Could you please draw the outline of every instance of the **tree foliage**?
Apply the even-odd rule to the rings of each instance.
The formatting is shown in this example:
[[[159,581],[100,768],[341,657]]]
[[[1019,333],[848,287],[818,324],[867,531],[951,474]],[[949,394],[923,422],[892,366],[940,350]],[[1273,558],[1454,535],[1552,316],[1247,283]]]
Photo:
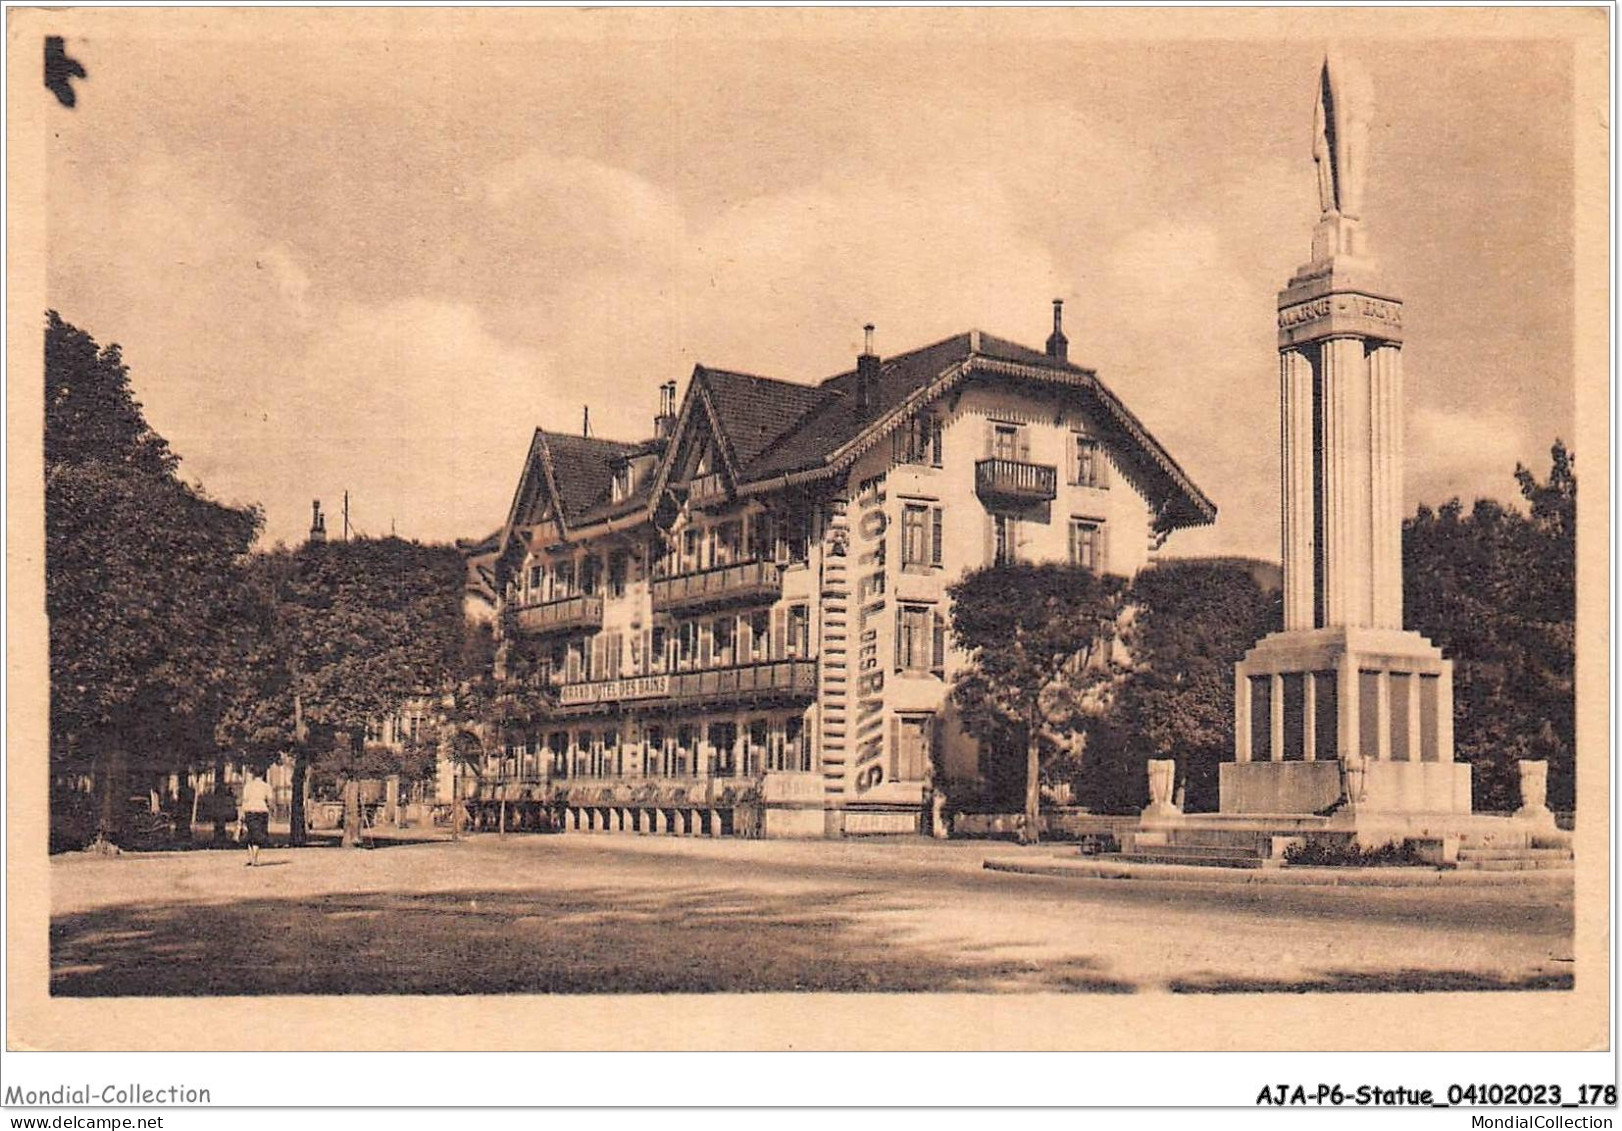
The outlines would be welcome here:
[[[95,775],[102,795],[101,834],[117,838],[131,774],[180,772],[213,755],[209,736],[230,662],[241,606],[238,568],[260,530],[259,511],[222,505],[178,478],[179,459],[145,421],[117,346],[99,347],[91,336],[49,312],[45,338],[46,611],[49,620],[50,750],[55,778]]]
[[[1233,667],[1259,638],[1282,627],[1280,595],[1263,589],[1248,566],[1230,561],[1166,561],[1141,572],[1130,587],[1122,632],[1130,665],[1109,713],[1093,729],[1087,757],[1075,780],[1078,802],[1100,812],[1134,812],[1147,803],[1147,760],[1176,758],[1188,811],[1216,810],[1218,765],[1232,753],[1234,720]]]
[[[1063,775],[1062,765],[1074,757],[1085,719],[1099,712],[1115,674],[1109,659],[1124,582],[1119,578],[1058,564],[1013,564],[972,572],[948,589],[952,604],[952,634],[956,647],[970,654],[970,664],[955,680],[951,695],[964,730],[980,743],[985,790],[979,802],[995,809],[1017,808],[1028,783],[1027,756],[1034,735],[1046,781]]]
[[[1574,806],[1575,701],[1574,696],[1576,481],[1571,453],[1558,441],[1552,446],[1550,474],[1541,483],[1527,467],[1517,465],[1515,474],[1528,509],[1525,513],[1479,498],[1467,514],[1457,498],[1433,510],[1423,506],[1404,526],[1404,604],[1406,625],[1428,637],[1454,662],[1455,756],[1474,765],[1475,807],[1492,810],[1514,809],[1519,803],[1517,760],[1532,759],[1549,762],[1549,803],[1557,809]]]

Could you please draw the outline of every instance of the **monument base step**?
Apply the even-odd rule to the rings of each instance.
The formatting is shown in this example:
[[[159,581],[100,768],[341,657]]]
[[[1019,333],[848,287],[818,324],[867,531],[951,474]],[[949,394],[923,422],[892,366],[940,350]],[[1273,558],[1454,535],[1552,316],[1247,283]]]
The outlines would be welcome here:
[[[1197,852],[1178,849],[1175,845],[1161,848],[1113,854],[1106,859],[1123,863],[1148,864],[1174,864],[1229,868],[1254,869],[1277,865],[1281,862],[1254,854],[1225,853],[1212,850]]]

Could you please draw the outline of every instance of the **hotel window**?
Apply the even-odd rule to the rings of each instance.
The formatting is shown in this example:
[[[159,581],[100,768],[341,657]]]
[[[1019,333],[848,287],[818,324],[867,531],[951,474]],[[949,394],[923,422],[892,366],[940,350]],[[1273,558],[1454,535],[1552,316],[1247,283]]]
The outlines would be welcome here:
[[[1104,523],[1100,520],[1081,518],[1073,518],[1070,523],[1069,538],[1069,557],[1071,565],[1099,573],[1104,572],[1107,567]]]
[[[991,426],[989,456],[994,459],[1024,461],[1028,456],[1028,440],[1024,428],[1017,424],[993,422]]]
[[[616,598],[625,596],[628,568],[628,555],[623,551],[615,551],[609,556],[608,577],[608,595]]]
[[[736,640],[736,620],[732,617],[722,617],[715,621],[712,628],[713,648],[713,662],[718,666],[731,666],[736,660],[735,646]]]
[[[602,654],[602,679],[610,680],[619,678],[623,671],[624,641],[623,634],[615,632],[598,637],[598,649]]]
[[[791,564],[801,563],[807,560],[809,533],[808,513],[801,508],[788,512],[777,525],[778,534],[777,555],[779,561]]]
[[[914,781],[923,779],[927,774],[938,735],[935,715],[931,714],[895,715],[893,725],[893,780]]]
[[[699,568],[699,530],[690,528],[683,532],[682,541],[682,554],[681,569],[689,571]]]
[[[943,559],[943,516],[941,507],[909,503],[903,507],[901,542],[902,569],[911,572],[926,572],[933,567],[941,567]]]
[[[712,776],[727,777],[735,776],[737,772],[735,747],[737,738],[737,725],[730,722],[716,722],[709,725],[708,741],[711,748],[712,768]]]
[[[741,524],[736,521],[729,521],[716,528],[716,544],[715,565],[731,564],[742,558],[742,533]]]
[[[602,760],[602,776],[612,775],[618,777],[623,776],[624,769],[622,752],[619,745],[619,735],[617,730],[605,730],[602,734],[603,755]]]
[[[787,719],[784,726],[785,755],[781,769],[809,773],[811,766],[809,732],[805,727],[803,718],[795,716]]]
[[[796,658],[805,658],[811,655],[810,639],[809,607],[805,604],[794,604],[787,609],[786,644],[783,655]]]
[[[562,599],[574,595],[576,571],[573,561],[558,562],[553,571],[553,595],[555,599]]]
[[[749,725],[747,747],[743,772],[747,777],[764,771],[768,752],[768,738],[769,734],[768,721],[764,718],[758,718],[751,721]]]
[[[655,626],[650,631],[649,663],[652,670],[656,672],[665,671],[668,661],[669,635],[667,629],[663,626]]]
[[[568,732],[550,732],[547,742],[547,746],[550,757],[550,771],[551,775],[562,778],[569,777],[567,749],[568,751]]]
[[[945,646],[945,620],[939,611],[928,605],[903,604],[898,606],[895,666],[898,672],[913,674],[927,674],[944,675]]]
[[[595,553],[582,558],[580,573],[580,586],[582,594],[589,596],[595,595],[598,590],[601,577],[601,560]]]
[[[675,636],[675,665],[684,670],[692,664],[698,653],[699,630],[697,621],[686,621],[678,624]]]
[[[769,611],[762,609],[749,614],[747,623],[749,628],[749,653],[747,659],[753,662],[762,662],[770,659],[770,629],[771,615]]]
[[[1014,516],[994,512],[991,516],[991,535],[990,558],[993,565],[1001,566],[1014,564],[1018,559],[1018,521]]]
[[[894,434],[894,456],[898,463],[942,467],[942,425],[939,418],[931,414],[912,418]]]
[[[660,776],[665,770],[665,742],[663,726],[651,725],[644,729],[644,749],[643,770],[644,776]]]
[[[566,682],[572,683],[581,681],[585,676],[586,658],[585,645],[583,641],[576,640],[569,642],[564,667],[564,678]]]
[[[539,592],[544,578],[543,567],[538,564],[530,566],[529,571],[528,587],[531,592],[530,594],[533,599],[539,599]]]
[[[671,773],[676,776],[683,776],[687,774],[689,765],[693,765],[695,773],[698,765],[694,759],[697,737],[696,727],[689,725],[680,725],[678,729]]]
[[[590,759],[593,744],[591,731],[578,731],[575,737],[574,772],[577,777],[592,776]]]
[[[1098,441],[1077,432],[1072,437],[1073,453],[1070,483],[1074,485],[1095,488],[1104,488],[1108,486],[1107,467],[1102,448]]]

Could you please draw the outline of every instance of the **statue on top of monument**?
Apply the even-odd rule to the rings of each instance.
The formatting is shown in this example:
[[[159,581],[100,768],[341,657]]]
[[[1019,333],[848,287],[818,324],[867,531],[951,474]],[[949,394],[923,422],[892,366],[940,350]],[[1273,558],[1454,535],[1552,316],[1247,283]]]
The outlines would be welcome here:
[[[1361,217],[1371,99],[1371,86],[1366,75],[1344,58],[1332,52],[1326,55],[1321,71],[1315,113],[1314,159],[1317,164],[1320,205],[1324,215],[1337,214],[1354,220]]]

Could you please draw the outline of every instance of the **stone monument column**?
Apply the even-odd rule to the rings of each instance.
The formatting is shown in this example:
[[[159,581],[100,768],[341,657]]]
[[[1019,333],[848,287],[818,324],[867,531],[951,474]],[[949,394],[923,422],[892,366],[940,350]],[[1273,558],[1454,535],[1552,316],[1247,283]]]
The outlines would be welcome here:
[[[1312,155],[1318,166],[1319,217],[1313,233],[1311,261],[1296,271],[1278,298],[1284,595],[1284,631],[1261,640],[1235,668],[1235,760],[1221,771],[1222,812],[1324,815],[1340,811],[1468,813],[1470,806],[1469,767],[1452,763],[1452,665],[1429,641],[1402,628],[1403,305],[1384,282],[1363,229],[1370,87],[1352,65],[1331,56],[1320,69]],[[1358,798],[1347,797],[1342,761],[1362,763]]]

